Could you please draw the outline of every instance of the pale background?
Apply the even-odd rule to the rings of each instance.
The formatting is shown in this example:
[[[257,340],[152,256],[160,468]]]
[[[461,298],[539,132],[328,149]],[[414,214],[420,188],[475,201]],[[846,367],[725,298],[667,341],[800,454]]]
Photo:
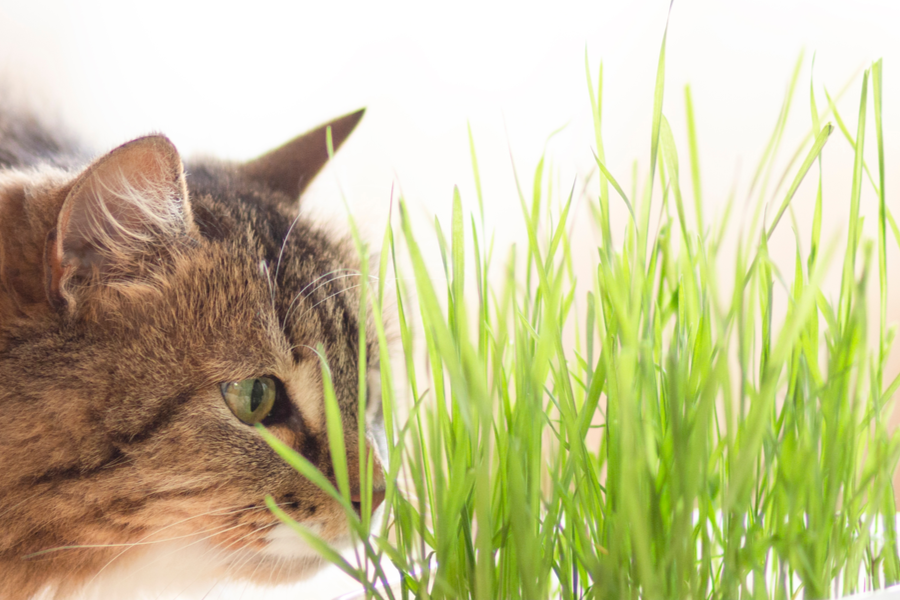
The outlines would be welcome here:
[[[591,172],[593,139],[584,74],[585,49],[595,70],[601,59],[605,66],[604,129],[608,168],[627,183],[635,158],[644,173],[649,161],[650,116],[657,57],[668,8],[668,1],[381,3],[305,2],[68,2],[60,0],[0,0],[0,74],[16,95],[63,122],[102,151],[148,131],[164,132],[184,154],[205,153],[233,159],[248,159],[334,116],[365,106],[368,114],[331,168],[309,191],[308,206],[329,218],[342,218],[341,189],[374,242],[380,240],[393,194],[403,194],[421,217],[433,214],[448,220],[453,185],[459,185],[467,208],[476,207],[465,128],[469,122],[475,136],[485,192],[488,229],[496,229],[500,248],[523,236],[509,153],[527,182],[552,130],[569,125],[546,146],[564,190]],[[815,52],[815,79],[820,109],[826,105],[822,84],[833,94],[855,74],[854,85],[840,103],[848,126],[855,134],[861,68],[884,57],[884,119],[888,173],[886,187],[890,208],[900,214],[897,171],[900,133],[900,8],[890,0],[717,2],[710,0],[676,1],[669,30],[665,111],[681,146],[682,180],[689,195],[682,86],[689,82],[693,88],[707,215],[716,213],[736,183],[740,201],[774,124],[795,59],[806,48],[804,65],[779,164],[783,165],[809,127],[810,60]],[[837,131],[826,148],[824,239],[844,228],[848,211],[852,152]],[[331,572],[303,591],[281,590],[265,595],[242,587],[216,590],[208,598],[331,598],[348,586]],[[797,221],[807,237],[814,189],[805,183],[795,201]],[[789,261],[793,254],[793,237],[784,220],[775,240]],[[866,183],[862,206],[873,234],[874,197]],[[592,231],[581,227],[578,249],[592,253]],[[891,288],[891,321],[900,320],[900,292]],[[873,120],[870,113],[867,160],[875,168]],[[897,288],[898,252],[891,250],[889,278]]]

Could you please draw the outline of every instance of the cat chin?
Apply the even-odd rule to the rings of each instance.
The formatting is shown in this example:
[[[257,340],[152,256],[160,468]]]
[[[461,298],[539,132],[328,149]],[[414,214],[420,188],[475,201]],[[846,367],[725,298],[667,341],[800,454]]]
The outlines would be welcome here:
[[[142,554],[127,564],[106,569],[78,590],[67,590],[64,586],[59,590],[65,598],[75,600],[98,600],[144,598],[157,600],[205,598],[215,590],[221,591],[237,585],[250,583],[265,587],[296,582],[313,576],[325,565],[325,561],[287,526],[279,524],[267,535],[265,548],[223,554],[221,548],[209,543],[184,545],[167,543],[158,546]],[[49,600],[58,596],[52,594],[39,596],[35,600]],[[339,548],[348,544],[332,544]]]
[[[297,560],[304,561],[320,557],[318,553],[302,540],[297,533],[287,525],[280,523],[269,530],[265,537],[266,545],[259,553],[275,560]],[[307,524],[306,528],[313,533],[321,536],[322,528],[319,524]],[[332,541],[332,546],[341,549],[345,544],[336,544]]]

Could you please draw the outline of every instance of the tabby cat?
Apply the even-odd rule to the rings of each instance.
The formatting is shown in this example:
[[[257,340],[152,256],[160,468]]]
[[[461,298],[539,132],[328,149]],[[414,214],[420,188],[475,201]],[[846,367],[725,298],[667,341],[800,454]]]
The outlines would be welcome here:
[[[325,424],[319,344],[328,358],[342,415],[354,505],[359,510],[358,460],[359,296],[355,254],[347,242],[303,216],[299,195],[327,161],[326,130],[330,126],[335,150],[350,135],[364,111],[344,116],[245,164],[208,160],[183,162],[173,143],[160,134],[135,139],[86,164],[77,146],[56,138],[33,119],[0,112],[0,457],[0,598],[64,597],[95,586],[112,572],[149,573],[162,584],[177,573],[193,579],[231,579],[280,584],[310,575],[322,560],[263,505],[267,493],[292,516],[338,547],[349,542],[347,521],[338,504],[280,459],[253,425],[259,422],[335,481]],[[383,431],[377,382],[377,352],[368,347],[369,389],[366,446],[375,457],[374,506],[383,499]]]

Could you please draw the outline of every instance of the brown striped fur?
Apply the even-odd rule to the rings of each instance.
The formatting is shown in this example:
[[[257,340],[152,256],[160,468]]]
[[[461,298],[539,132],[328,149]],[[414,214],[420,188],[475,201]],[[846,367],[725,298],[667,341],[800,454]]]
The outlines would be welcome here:
[[[355,256],[347,243],[308,221],[300,211],[299,193],[327,160],[324,126],[248,164],[207,161],[182,163],[174,146],[161,135],[134,140],[85,166],[70,168],[77,156],[31,120],[7,114],[0,117],[0,457],[0,599],[19,600],[45,590],[62,598],[112,569],[129,565],[158,543],[203,544],[207,576],[277,583],[308,575],[321,561],[301,552],[292,558],[268,551],[277,521],[262,503],[268,493],[289,513],[338,546],[347,542],[347,523],[336,503],[282,461],[253,428],[239,421],[222,401],[220,383],[265,375],[281,381],[275,407],[264,424],[334,480],[325,429],[321,376],[315,347],[324,345],[342,412],[351,474],[357,472],[358,294]],[[381,447],[378,389],[370,389],[370,447]],[[332,122],[335,149],[350,134],[362,112]],[[369,372],[377,376],[377,352],[368,348]],[[375,487],[384,487],[379,467]]]

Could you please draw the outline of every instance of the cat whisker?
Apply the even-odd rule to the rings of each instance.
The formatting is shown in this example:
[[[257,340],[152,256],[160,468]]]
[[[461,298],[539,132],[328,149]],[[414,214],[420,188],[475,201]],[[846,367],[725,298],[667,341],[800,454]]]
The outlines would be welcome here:
[[[248,537],[257,533],[265,529],[273,527],[279,523],[273,522],[254,528],[253,530],[223,546],[212,549],[210,550],[215,550],[215,554],[207,559],[208,562],[218,561],[220,564],[231,554],[233,558],[237,554],[237,560],[231,563],[231,567],[237,571],[257,555],[252,551],[246,548],[239,548],[235,550],[230,550],[231,547]],[[252,580],[252,576],[262,563],[258,563],[250,577]],[[249,583],[245,584],[244,592]]]
[[[169,528],[177,526],[194,519],[209,516],[224,516],[257,510],[266,510],[266,505],[257,505],[259,506],[246,507],[236,510],[229,510],[221,509],[195,515],[170,524],[154,531],[135,542],[100,544],[71,545],[49,548],[22,556],[22,560],[64,550],[87,549],[99,549],[121,547],[131,548],[136,546],[158,544],[201,534],[218,529],[213,528],[179,536],[150,541],[145,541]],[[227,524],[219,527],[227,527]]]
[[[212,548],[203,553],[204,556],[210,552],[210,550],[216,550],[215,555],[206,557],[206,565],[213,564],[220,559],[224,551],[222,548]],[[182,591],[175,596],[176,598],[180,597],[182,593],[188,590],[191,586],[199,581],[203,576],[202,572],[188,582],[182,589]],[[274,524],[275,523],[261,527],[258,527],[249,533],[237,539],[240,540],[259,531],[261,529]],[[203,596],[203,598],[208,597],[220,582],[216,581]],[[179,548],[172,552],[177,552],[183,548]],[[252,552],[247,554],[252,556]]]
[[[359,270],[348,268],[340,268],[321,275],[307,284],[307,285],[298,292],[298,295],[301,295],[316,283],[324,278],[334,274],[345,272],[350,272],[353,274],[360,274]]]
[[[234,544],[248,536],[256,533],[260,531],[265,528],[269,528],[274,526],[278,523],[272,523],[266,526],[258,528],[252,532],[245,535],[238,539],[233,542],[229,546]],[[239,563],[234,566],[241,567],[245,564],[252,558],[254,554],[248,553],[246,557]],[[248,582],[253,579],[253,576],[259,568],[263,561],[258,561],[256,565],[248,578]],[[246,585],[245,588],[246,591]]]
[[[355,284],[357,285],[350,286],[332,294],[326,297],[312,306],[305,312],[298,317],[301,319],[318,306],[326,301],[339,295],[361,287],[361,284]]]
[[[218,551],[223,552],[228,551],[231,547],[240,542],[248,537],[268,528],[271,528],[278,524],[278,522],[273,522],[258,526],[249,532],[233,540],[221,547],[217,548]]]
[[[337,269],[318,277],[309,283],[296,294],[289,305],[282,323],[282,330],[295,304],[304,294],[304,292],[317,282],[330,275],[347,271],[353,271],[345,276],[360,275],[359,271],[352,269],[345,268],[343,269]],[[314,293],[319,287],[339,278],[333,278],[316,287],[311,293]]]
[[[111,461],[103,465],[100,469],[108,469],[113,467],[117,467],[128,463],[133,461],[133,457],[122,456]]]
[[[128,551],[149,538],[169,528],[177,526],[194,519],[209,516],[224,516],[257,510],[263,510],[267,508],[265,505],[259,505],[233,510],[227,510],[211,511],[192,516],[172,524],[168,525],[149,534],[136,542],[125,544],[127,547],[107,562],[100,570],[96,572],[90,583],[94,581],[100,574],[105,569]],[[234,527],[227,525],[226,526],[198,532],[194,535],[201,534],[218,529],[213,535],[224,532]],[[208,536],[200,540],[193,543],[201,542],[212,536]]]
[[[209,589],[201,598],[201,600],[206,600],[218,584],[220,582],[216,581],[215,581],[211,587]]]
[[[219,528],[212,533],[192,542],[179,547],[159,557],[148,563],[141,566],[140,569],[144,569],[157,562],[185,549],[205,541],[213,537],[244,526],[244,524],[240,523],[236,525],[230,525],[223,528]],[[94,576],[88,583],[88,586],[109,566],[133,547],[133,545],[121,552],[107,562]]]
[[[201,598],[201,600],[209,597],[219,584],[223,581],[224,577],[218,577],[212,580],[212,584],[206,592]],[[196,577],[186,584],[182,590],[182,593],[187,590],[202,577],[202,574]],[[207,559],[206,564],[208,565],[213,564],[213,561],[218,560],[220,565],[222,563],[218,554],[214,557]],[[239,552],[246,552],[246,550],[240,550]],[[181,596],[180,592],[176,598]]]
[[[294,219],[289,227],[281,246],[279,253],[278,259],[276,265],[275,276],[276,284],[277,286],[277,279],[279,272],[285,248],[289,237],[293,229],[299,220],[302,214],[298,209],[298,214]]]
[[[260,259],[259,268],[260,275],[265,277],[269,291],[271,307],[274,314],[276,310],[275,305],[275,299],[276,295],[275,288],[277,284],[273,284],[273,278],[268,264],[264,259]]]
[[[297,301],[302,297],[310,297],[323,287],[333,282],[346,278],[356,276],[363,276],[360,272],[356,271],[356,272],[343,275],[338,277],[334,277],[323,282],[307,294],[304,296],[303,292],[310,287],[313,283],[323,278],[321,276],[303,288],[292,300],[286,312],[283,322],[287,322],[294,307]],[[380,279],[377,276],[369,274],[368,278],[376,282]],[[360,286],[352,286],[340,291],[347,291]]]
[[[278,524],[274,522],[256,527],[251,531],[236,539],[224,546],[211,548],[205,551],[203,555],[207,564],[221,564],[225,559],[230,547],[248,537],[257,533],[262,530]],[[233,566],[238,567],[244,564],[254,556],[254,552],[241,548],[231,552],[246,554]],[[185,589],[187,589],[202,577],[202,574],[190,581]],[[217,581],[203,597],[207,597],[212,591],[218,583]],[[177,552],[183,548],[179,548],[172,552]]]
[[[362,273],[356,272],[333,278],[323,282],[305,296],[309,297],[316,293],[319,289],[333,282],[346,278],[356,276],[362,276]],[[369,275],[368,278],[378,280],[373,275]]]
[[[290,351],[292,351],[297,348],[304,348],[308,349],[318,356],[320,358],[322,358],[322,356],[317,349],[311,346],[303,344],[296,344],[298,345],[291,346],[289,350]]]
[[[274,567],[270,569],[269,574],[269,581],[268,585],[271,586],[273,585],[273,577],[278,574],[284,569],[286,562],[286,558],[280,556]]]
[[[253,530],[221,547],[217,548],[217,550],[226,550],[236,543],[253,534],[261,530],[272,527],[278,524],[277,520],[255,527]],[[283,502],[275,505],[278,506],[287,506],[291,504],[291,502]],[[263,505],[258,508],[267,509],[268,507]]]
[[[218,528],[212,528],[191,533],[158,540],[120,543],[72,545],[61,546],[43,550],[26,555],[22,557],[23,560],[32,558],[55,552],[67,550],[92,549],[104,549],[121,547],[130,548],[138,546],[159,544],[186,538],[192,537],[213,531]],[[221,528],[226,526],[218,526]]]

